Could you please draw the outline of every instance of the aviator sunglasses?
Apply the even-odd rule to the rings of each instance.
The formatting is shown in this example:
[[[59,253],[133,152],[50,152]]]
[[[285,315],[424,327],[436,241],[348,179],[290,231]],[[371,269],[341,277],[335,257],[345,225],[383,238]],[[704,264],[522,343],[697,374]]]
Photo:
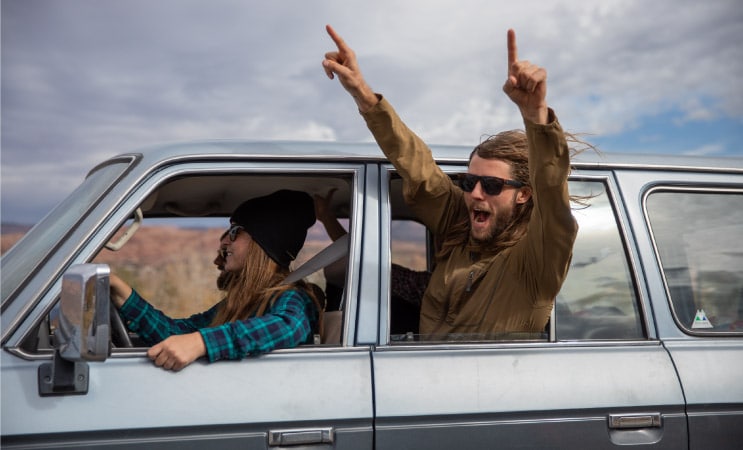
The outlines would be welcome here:
[[[239,225],[233,225],[221,235],[219,240],[220,242],[227,236],[229,236],[230,242],[234,242],[235,241],[240,230],[244,230],[244,227]]]
[[[504,186],[507,185],[517,188],[523,187],[524,183],[514,180],[506,179],[490,176],[482,176],[466,173],[461,173],[459,176],[459,184],[462,190],[467,193],[472,192],[479,181],[482,188],[485,193],[494,196],[500,194]]]
[[[220,238],[220,243],[228,235],[231,243],[235,241],[240,230],[244,230],[244,227],[237,225],[232,225],[229,229],[222,234]],[[220,248],[218,251],[219,256],[223,259],[227,258],[226,257],[227,251],[225,248]]]
[[[233,225],[221,236],[220,241],[226,236],[228,235],[231,243],[235,241],[240,230],[244,230],[244,227],[239,225]]]

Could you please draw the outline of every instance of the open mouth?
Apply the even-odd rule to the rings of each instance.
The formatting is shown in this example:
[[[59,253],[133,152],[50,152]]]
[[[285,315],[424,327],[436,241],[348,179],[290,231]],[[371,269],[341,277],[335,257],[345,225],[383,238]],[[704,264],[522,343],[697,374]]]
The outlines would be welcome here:
[[[479,209],[473,209],[472,215],[473,219],[473,221],[479,223],[483,223],[487,221],[491,215],[491,213],[490,212]]]

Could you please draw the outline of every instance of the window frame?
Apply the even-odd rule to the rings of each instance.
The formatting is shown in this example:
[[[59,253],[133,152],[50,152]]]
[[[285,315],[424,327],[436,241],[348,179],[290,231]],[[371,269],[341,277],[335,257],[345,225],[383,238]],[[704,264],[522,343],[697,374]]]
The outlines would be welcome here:
[[[710,193],[743,195],[743,188],[732,186],[714,186],[707,184],[680,185],[676,184],[657,184],[642,192],[642,212],[646,225],[653,252],[652,258],[656,263],[666,297],[666,302],[670,310],[671,316],[678,330],[686,335],[696,337],[741,337],[743,331],[705,331],[705,329],[695,330],[688,327],[681,321],[671,294],[669,283],[661,258],[656,235],[651,222],[648,207],[648,200],[651,195],[659,193],[697,193],[701,194]]]
[[[127,187],[119,186],[106,192],[109,197],[87,215],[95,218],[95,225],[88,233],[88,239],[80,245],[79,251],[58,272],[58,277],[49,283],[49,288],[38,299],[33,310],[29,311],[20,319],[20,324],[3,348],[27,360],[48,360],[52,355],[51,350],[41,349],[29,353],[24,347],[24,343],[33,337],[57,303],[61,290],[62,274],[72,265],[91,261],[122,226],[131,218],[135,211],[155,191],[169,182],[181,177],[216,175],[276,175],[283,174],[317,176],[348,176],[351,180],[349,214],[349,264],[344,294],[346,309],[344,314],[341,344],[333,349],[354,348],[356,332],[359,284],[359,256],[362,239],[366,168],[362,162],[323,162],[289,161],[279,162],[255,160],[216,160],[176,161],[163,167],[156,167],[134,180]],[[143,347],[131,348],[117,348],[112,351],[111,358],[140,357],[146,354]],[[308,346],[300,348],[275,350],[275,352],[294,352],[317,347]],[[119,196],[114,200],[112,192]]]
[[[544,341],[470,341],[459,343],[451,341],[422,344],[416,341],[409,344],[402,342],[392,342],[389,332],[391,299],[390,290],[391,276],[390,272],[392,252],[391,247],[391,217],[390,182],[398,173],[391,164],[387,163],[380,166],[380,179],[382,204],[380,216],[382,221],[380,228],[382,272],[380,282],[380,321],[379,330],[380,340],[379,345],[395,348],[473,348],[499,346],[538,346],[547,344],[558,345],[595,345],[599,343],[610,345],[624,345],[628,343],[646,342],[658,340],[649,318],[650,302],[643,279],[638,249],[630,228],[627,213],[621,202],[618,186],[613,173],[605,170],[573,170],[567,181],[602,182],[614,218],[628,271],[628,280],[634,293],[641,336],[636,338],[617,340],[598,339],[592,340],[561,340],[555,331],[556,327],[555,309],[553,308],[548,338]],[[450,163],[438,164],[444,172],[451,176],[466,169],[466,165],[458,165]]]

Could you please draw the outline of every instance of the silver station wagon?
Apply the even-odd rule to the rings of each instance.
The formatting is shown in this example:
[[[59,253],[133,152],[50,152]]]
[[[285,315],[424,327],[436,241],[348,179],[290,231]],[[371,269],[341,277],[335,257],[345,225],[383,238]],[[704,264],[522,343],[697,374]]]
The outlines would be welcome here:
[[[573,207],[580,228],[569,273],[544,334],[457,337],[435,342],[417,335],[417,300],[396,295],[392,268],[400,266],[425,276],[435,249],[431,238],[402,201],[400,177],[374,144],[218,141],[167,146],[114,157],[94,168],[82,184],[2,257],[2,448],[233,448],[374,449],[609,448],[730,449],[743,447],[743,160],[661,156],[581,154],[570,176],[570,193],[587,199]],[[312,231],[297,265],[310,280],[336,299],[337,337],[237,361],[197,362],[176,373],[153,366],[137,336],[126,331],[108,301],[109,272],[123,275],[156,307],[191,315],[219,299],[212,262],[231,213],[242,200],[289,188],[323,196],[333,191],[331,207],[349,234],[335,249],[322,228]],[[432,147],[437,162],[452,177],[465,170],[470,147]],[[147,277],[162,281],[172,271],[177,282],[145,289]],[[190,252],[185,249],[200,238],[207,250]],[[176,240],[168,249],[152,247]]]

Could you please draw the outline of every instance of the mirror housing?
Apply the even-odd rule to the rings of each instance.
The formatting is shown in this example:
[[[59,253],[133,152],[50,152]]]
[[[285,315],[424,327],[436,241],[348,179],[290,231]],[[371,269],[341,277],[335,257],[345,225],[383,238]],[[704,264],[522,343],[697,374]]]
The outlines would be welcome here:
[[[54,337],[57,343],[52,362],[41,364],[38,368],[38,391],[40,396],[87,395],[89,383],[89,374],[88,361],[104,361],[110,355],[111,347],[110,316],[110,268],[104,264],[79,264],[71,267],[63,276],[61,297],[59,303],[59,325]]]
[[[59,329],[57,335],[58,351],[62,359],[75,362],[82,361],[105,361],[110,354],[111,349],[110,312],[110,286],[109,282],[110,268],[104,264],[78,264],[71,267],[63,276],[59,313]]]

